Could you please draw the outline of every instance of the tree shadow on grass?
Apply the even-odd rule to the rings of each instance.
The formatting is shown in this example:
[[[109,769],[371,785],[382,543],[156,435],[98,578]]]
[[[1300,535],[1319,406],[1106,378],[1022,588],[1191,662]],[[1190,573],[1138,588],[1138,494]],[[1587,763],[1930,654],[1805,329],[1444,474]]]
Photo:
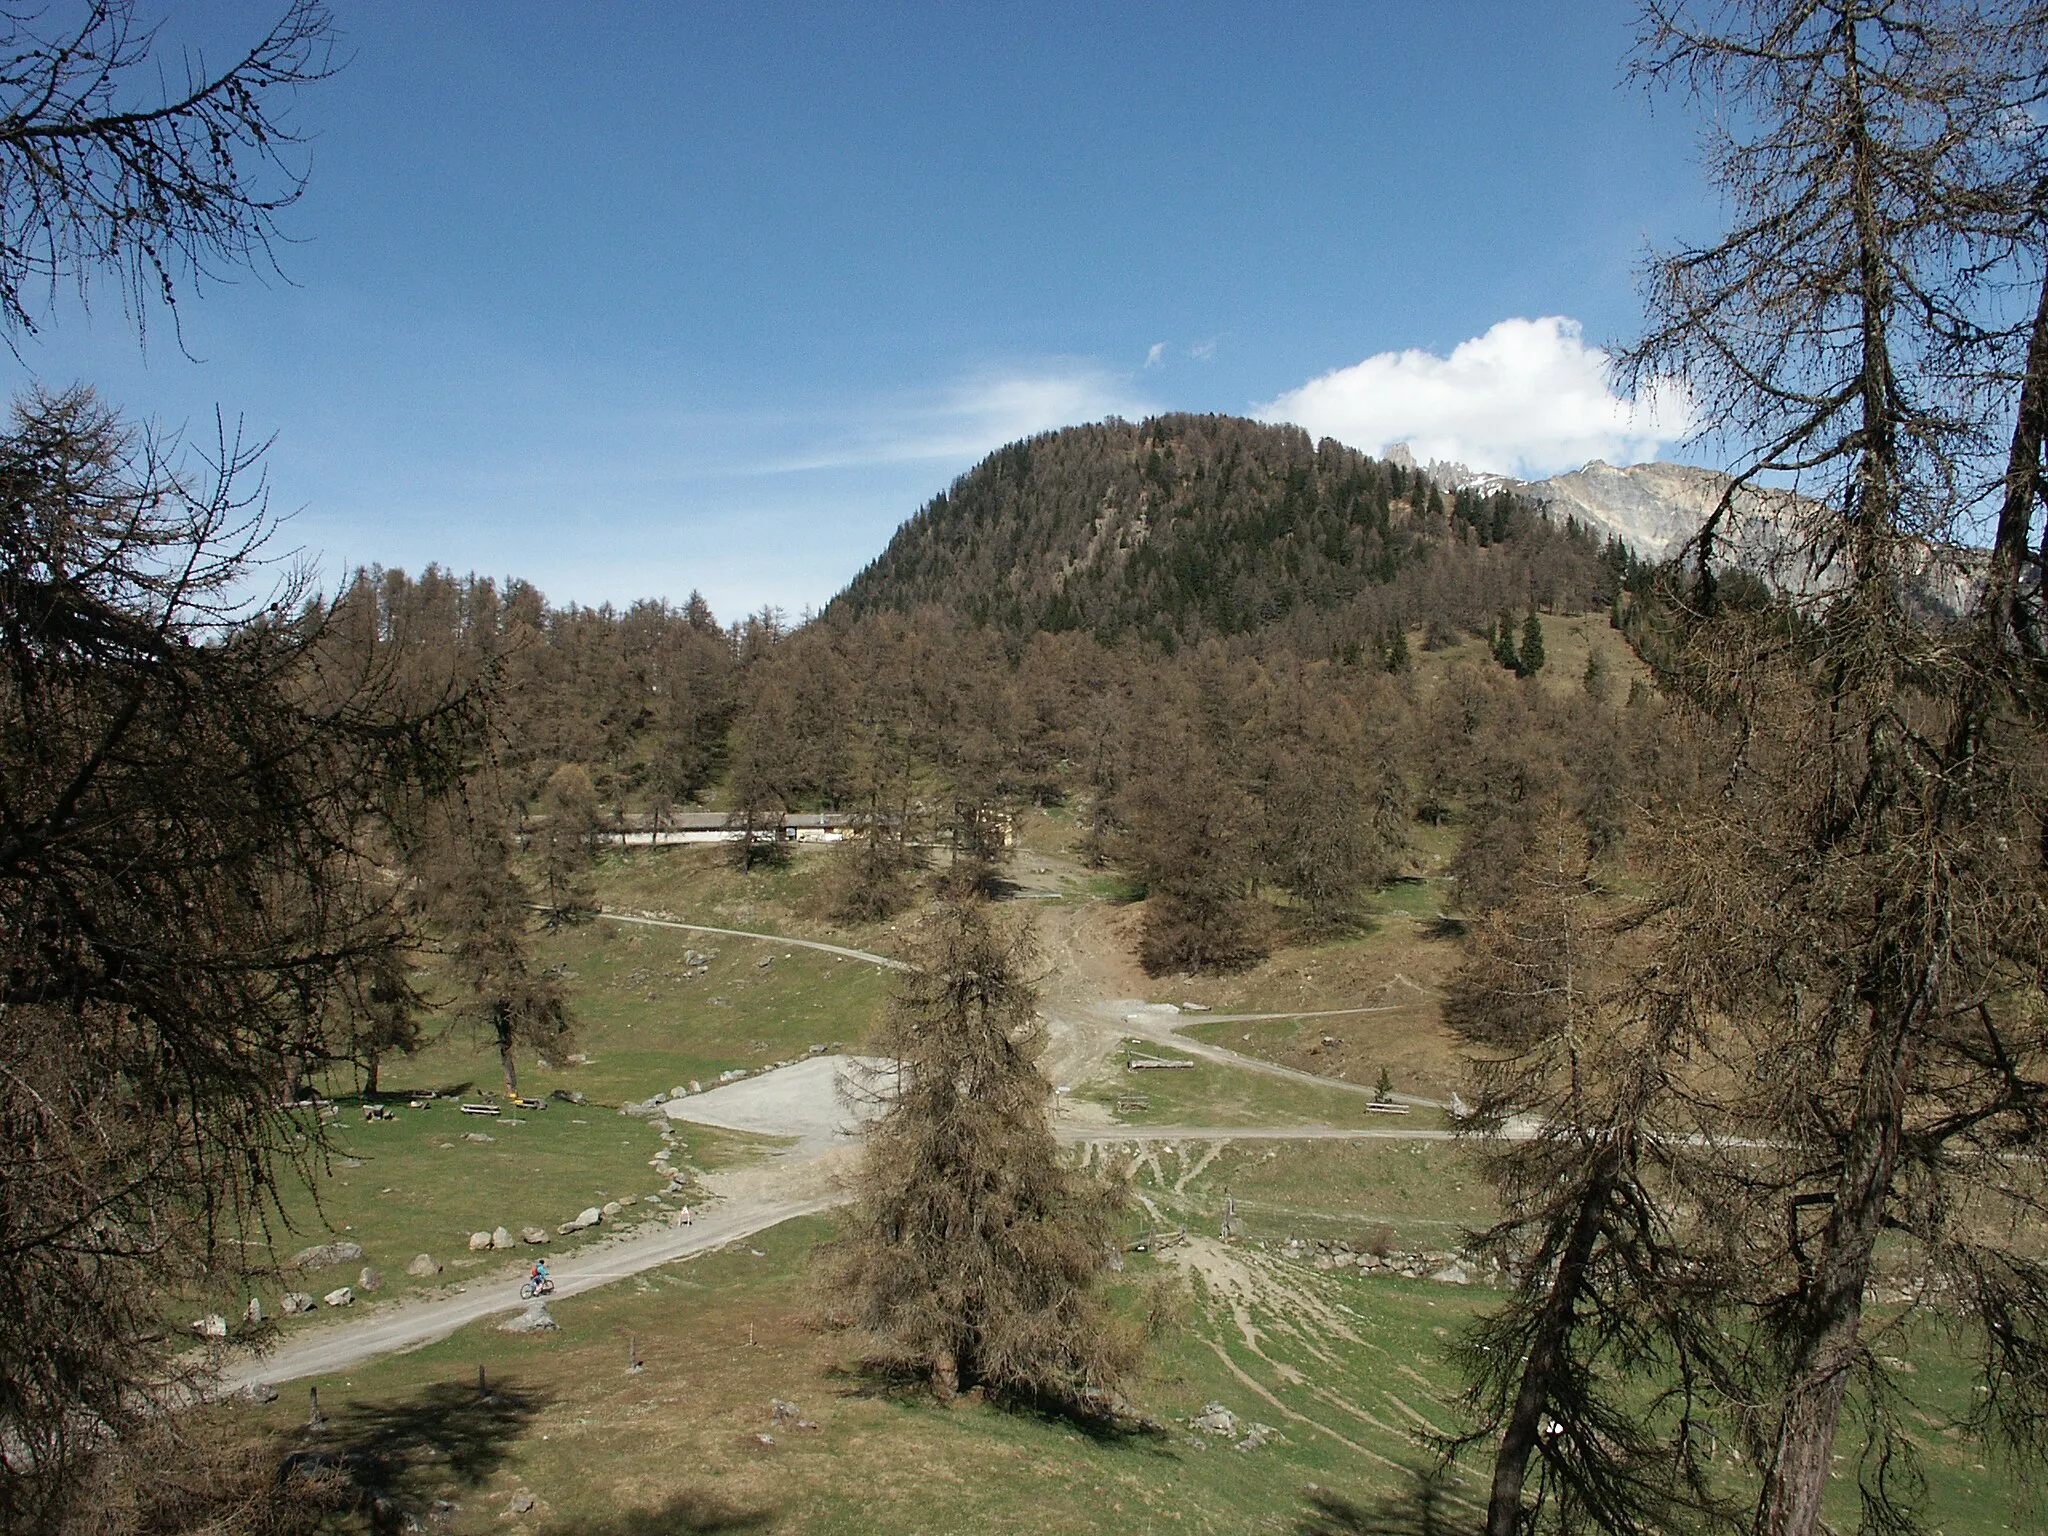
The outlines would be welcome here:
[[[1011,1390],[991,1397],[990,1402],[1003,1411],[1074,1430],[1095,1443],[1131,1447],[1163,1448],[1171,1439],[1170,1431],[1159,1423],[1118,1409],[1100,1401]]]
[[[767,1509],[746,1509],[730,1504],[716,1494],[700,1490],[685,1490],[656,1507],[592,1520],[547,1523],[542,1536],[710,1536],[714,1534],[770,1530],[775,1514]]]
[[[1481,1515],[1468,1500],[1451,1498],[1440,1471],[1414,1472],[1411,1486],[1404,1491],[1360,1505],[1330,1490],[1312,1486],[1303,1494],[1307,1509],[1297,1518],[1296,1536],[1475,1536],[1483,1524]]]
[[[318,1437],[319,1445],[349,1459],[359,1481],[373,1483],[379,1494],[411,1503],[439,1493],[452,1484],[479,1487],[505,1462],[512,1446],[551,1399],[501,1381],[484,1394],[468,1383],[441,1383],[397,1401],[355,1404],[336,1414]]]
[[[1164,1446],[1171,1438],[1169,1430],[1154,1421],[1122,1411],[1102,1401],[1019,1389],[991,1390],[983,1394],[978,1390],[963,1401],[985,1401],[990,1407],[1015,1416],[1071,1429],[1100,1444]],[[907,1406],[942,1407],[926,1367],[887,1355],[876,1355],[828,1370],[825,1375],[842,1383],[839,1395],[892,1402]]]

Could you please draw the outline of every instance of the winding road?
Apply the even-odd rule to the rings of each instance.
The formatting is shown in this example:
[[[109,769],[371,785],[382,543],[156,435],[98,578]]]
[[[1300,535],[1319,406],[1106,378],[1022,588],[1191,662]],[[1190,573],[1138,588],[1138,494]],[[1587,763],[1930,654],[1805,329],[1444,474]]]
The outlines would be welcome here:
[[[854,1143],[845,1135],[810,1138],[749,1168],[707,1179],[722,1196],[689,1227],[643,1226],[553,1264],[556,1298],[568,1297],[725,1246],[787,1221],[831,1208],[847,1199],[838,1174]],[[336,1373],[371,1359],[433,1343],[472,1323],[521,1310],[523,1269],[460,1286],[453,1295],[393,1305],[295,1333],[268,1354],[229,1361],[219,1373],[218,1393]],[[1056,1078],[1092,1071],[1126,1037],[1140,1038],[1239,1069],[1324,1088],[1370,1095],[1371,1089],[1268,1062],[1177,1034],[1178,1024],[1399,1012],[1420,1004],[1276,1014],[1183,1015],[1138,1000],[1090,1000],[1069,994],[1048,1000],[1045,1013],[1051,1045],[1045,1063]],[[1448,1130],[1394,1126],[1130,1126],[1093,1118],[1072,1102],[1054,1134],[1065,1144],[1323,1140],[1442,1141],[1454,1134]],[[604,911],[602,920],[804,948],[897,971],[909,969],[902,960],[849,947],[773,934],[695,924],[642,914]],[[720,1096],[756,1090],[776,1076],[771,1072],[678,1103],[675,1118],[718,1120]]]

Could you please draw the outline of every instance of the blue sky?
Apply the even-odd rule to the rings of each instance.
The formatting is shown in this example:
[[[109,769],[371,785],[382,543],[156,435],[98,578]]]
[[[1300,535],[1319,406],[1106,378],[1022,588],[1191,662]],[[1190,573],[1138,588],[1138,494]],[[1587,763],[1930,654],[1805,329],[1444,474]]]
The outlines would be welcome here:
[[[1176,408],[1290,417],[1374,451],[1396,436],[1489,467],[1533,473],[1672,450],[1679,422],[1619,422],[1598,384],[1596,347],[1635,325],[1632,274],[1646,243],[1709,230],[1687,114],[1622,83],[1634,12],[1628,4],[799,6],[336,1],[346,67],[299,100],[312,174],[279,256],[288,279],[217,284],[182,307],[186,357],[158,315],[144,350],[110,294],[87,315],[68,305],[22,351],[12,383],[92,381],[125,410],[210,439],[215,408],[267,438],[274,507],[329,571],[358,561],[524,575],[560,602],[703,593],[720,613],[823,604],[924,500],[1002,441],[1069,422]],[[213,57],[265,26],[272,6],[240,0],[174,18]]]

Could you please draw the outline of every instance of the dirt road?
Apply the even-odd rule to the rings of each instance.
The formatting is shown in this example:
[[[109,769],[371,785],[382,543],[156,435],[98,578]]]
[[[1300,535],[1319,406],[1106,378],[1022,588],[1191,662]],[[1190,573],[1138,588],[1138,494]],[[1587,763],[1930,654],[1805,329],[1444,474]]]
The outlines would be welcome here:
[[[597,915],[605,921],[655,927],[725,937],[759,940],[791,947],[798,947],[865,962],[898,971],[911,969],[904,961],[873,953],[823,942],[765,933],[714,927],[643,915],[601,910]]]
[[[299,1333],[268,1355],[236,1363],[222,1372],[221,1391],[228,1394],[256,1382],[278,1383],[345,1370],[370,1359],[432,1343],[473,1322],[522,1309],[528,1304],[518,1295],[523,1276],[516,1274],[493,1281],[475,1283],[443,1299],[402,1304],[383,1311]],[[691,1226],[639,1232],[552,1265],[556,1299],[572,1296],[664,1264],[706,1252],[783,1222],[834,1206],[843,1196],[830,1188],[798,1198],[740,1200],[708,1212]]]
[[[795,1218],[832,1208],[848,1198],[835,1180],[825,1174],[830,1151],[810,1146],[751,1170],[757,1189],[706,1208],[691,1227],[644,1229],[551,1265],[558,1300],[721,1247]],[[519,1294],[521,1274],[470,1284],[457,1294],[429,1301],[411,1302],[296,1333],[271,1354],[234,1363],[223,1371],[218,1392],[230,1394],[260,1381],[275,1384],[338,1373],[375,1358],[433,1343],[472,1323],[520,1311],[528,1304]],[[1110,1128],[1075,1126],[1058,1130],[1062,1142],[1130,1142],[1286,1140],[1445,1140],[1452,1134],[1441,1130],[1395,1128],[1146,1126]],[[793,1186],[802,1191],[794,1195],[775,1193]]]
[[[726,1245],[794,1218],[832,1208],[846,1198],[838,1176],[852,1150],[852,1127],[837,1088],[837,1069],[821,1061],[762,1075],[680,1101],[669,1111],[674,1118],[749,1125],[768,1109],[783,1133],[795,1126],[799,1144],[759,1163],[710,1178],[719,1198],[690,1227],[643,1228],[552,1265],[556,1298],[564,1298]],[[1085,908],[1048,911],[1039,928],[1050,966],[1042,982],[1049,1043],[1043,1065],[1056,1083],[1077,1082],[1132,1035],[1246,1071],[1369,1095],[1367,1087],[1310,1074],[1178,1035],[1177,1026],[1200,1021],[1232,1021],[1241,1016],[1183,1015],[1115,993],[1134,991],[1141,978],[1117,950],[1090,931]],[[299,1332],[269,1355],[233,1363],[222,1371],[221,1390],[228,1393],[258,1382],[279,1383],[343,1371],[367,1360],[434,1342],[469,1324],[522,1309],[517,1272],[433,1300],[401,1304]],[[1068,1115],[1055,1131],[1067,1143],[1276,1140],[1445,1140],[1451,1132],[1393,1125],[1225,1127],[1117,1125],[1099,1114]],[[834,944],[617,912],[603,912],[604,920],[810,949],[895,970],[907,969],[901,960]]]

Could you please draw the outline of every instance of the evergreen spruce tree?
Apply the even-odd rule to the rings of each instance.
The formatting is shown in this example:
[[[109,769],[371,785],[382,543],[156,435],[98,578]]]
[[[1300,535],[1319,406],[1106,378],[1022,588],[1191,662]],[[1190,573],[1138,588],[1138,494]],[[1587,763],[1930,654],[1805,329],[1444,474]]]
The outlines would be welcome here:
[[[1500,665],[1519,674],[1522,670],[1521,661],[1516,651],[1512,620],[1508,614],[1503,613],[1498,617],[1493,642],[1493,654]]]
[[[1532,606],[1523,626],[1520,650],[1515,669],[1520,676],[1529,677],[1542,670],[1546,662],[1546,657],[1541,626],[1536,610]]]
[[[845,1320],[868,1331],[943,1393],[985,1388],[1004,1395],[1098,1405],[1134,1362],[1137,1339],[1111,1321],[1094,1289],[1109,1250],[1119,1193],[1081,1180],[1064,1167],[1048,1121],[1053,1088],[1034,1063],[1044,1039],[1029,975],[1036,953],[1027,929],[1004,921],[984,898],[941,902],[919,927],[910,971],[895,994],[877,1045],[896,1061],[858,1173],[848,1237],[832,1252],[833,1293],[845,1298]]]

